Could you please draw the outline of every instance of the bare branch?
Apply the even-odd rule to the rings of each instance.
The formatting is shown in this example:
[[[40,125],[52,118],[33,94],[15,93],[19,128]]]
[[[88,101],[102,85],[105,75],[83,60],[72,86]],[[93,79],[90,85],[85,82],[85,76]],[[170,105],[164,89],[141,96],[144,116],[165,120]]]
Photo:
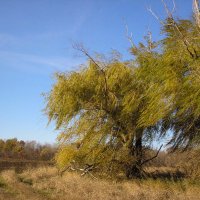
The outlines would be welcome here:
[[[154,11],[153,11],[151,7],[147,8],[147,9],[152,15],[153,16],[163,25],[165,25],[165,22],[158,17],[158,15],[156,15]]]
[[[162,2],[164,6],[166,12],[169,18],[173,18],[172,13],[169,9],[167,5],[164,0],[162,0]]]
[[[167,5],[164,0],[161,0],[164,6],[166,12],[168,16],[168,17],[173,19],[173,13],[174,13],[176,8],[176,4],[175,4],[174,0],[172,0],[173,6],[172,11],[170,11]],[[171,24],[167,24],[159,17],[158,16],[152,9],[150,6],[149,8],[146,9],[153,15],[151,16],[153,16],[163,25],[169,25]]]
[[[94,59],[88,52],[84,47],[83,45],[79,43],[76,43],[72,45],[74,49],[75,49],[81,52],[91,60],[102,72],[102,68]]]
[[[71,162],[70,166],[65,167],[60,173],[61,177],[62,176],[64,172],[68,170],[73,171],[79,171],[83,172],[81,174],[81,176],[87,175],[85,174],[88,174],[94,178],[94,179],[98,179],[90,172],[97,168],[95,165],[96,164],[89,165],[91,164],[86,164],[84,168],[78,168],[72,165],[74,165],[74,162]]]
[[[171,13],[173,14],[174,13],[176,9],[176,5],[174,0],[172,0],[173,6]]]
[[[132,31],[129,35],[128,25],[125,23],[126,32],[126,36],[132,47],[132,48],[135,47],[133,40],[133,38]]]
[[[131,45],[132,48],[136,47],[136,46],[133,41],[133,36],[132,32],[129,33],[128,25],[127,24],[125,20],[123,20],[124,22],[126,33],[126,37]]]
[[[193,0],[193,7],[194,17],[197,25],[200,29],[200,17],[199,4],[198,0]]]
[[[158,155],[163,145],[164,144],[162,144],[156,154],[156,155],[142,162],[141,165],[142,165],[156,158]]]

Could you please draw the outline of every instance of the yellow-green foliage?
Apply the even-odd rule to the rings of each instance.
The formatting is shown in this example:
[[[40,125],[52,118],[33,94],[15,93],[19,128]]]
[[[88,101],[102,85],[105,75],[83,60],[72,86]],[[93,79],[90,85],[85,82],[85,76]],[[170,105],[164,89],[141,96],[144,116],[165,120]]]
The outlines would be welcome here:
[[[144,95],[147,97],[147,102],[144,106],[139,122],[140,126],[154,125],[155,123],[160,122],[160,131],[164,134],[167,130],[171,130],[173,134],[172,139],[170,142],[174,147],[179,147],[181,146],[186,147],[189,145],[199,144],[200,104],[200,95],[199,84],[200,78],[199,74],[200,66],[200,38],[199,27],[191,20],[179,20],[175,21],[172,17],[166,20],[165,24],[162,28],[162,30],[165,35],[163,40],[159,41],[162,51],[153,50],[149,53],[148,49],[144,52],[144,48],[140,48],[134,53],[141,52],[136,54],[139,67],[138,73],[138,77],[144,81],[147,85],[146,90]]]
[[[133,155],[138,156],[136,148],[136,142],[139,138],[147,143],[156,137],[165,135],[169,129],[173,132],[170,142],[175,148],[181,146],[186,147],[189,145],[193,146],[199,144],[200,124],[200,91],[199,87],[200,79],[200,40],[198,28],[194,22],[189,20],[180,20],[176,21],[171,18],[166,20],[165,25],[161,28],[164,33],[164,39],[155,43],[151,43],[147,38],[147,46],[141,43],[136,47],[130,48],[135,57],[132,61],[123,62],[118,59],[114,59],[107,63],[101,62],[89,61],[87,67],[76,72],[68,73],[60,73],[56,74],[56,82],[51,91],[47,97],[47,104],[46,111],[50,121],[55,120],[57,128],[65,130],[60,134],[59,139],[61,146],[57,156],[57,160],[60,166],[65,166],[74,160],[79,163],[98,163],[117,164],[114,162],[128,164],[134,160]]]
[[[107,65],[103,71],[92,62],[89,63],[89,67],[71,74],[57,74],[57,82],[49,96],[48,99],[47,111],[50,119],[55,119],[57,123],[57,129],[64,125],[65,131],[58,136],[61,143],[60,150],[56,158],[60,166],[64,166],[65,165],[73,160],[80,161],[84,159],[89,163],[104,161],[114,159],[116,153],[121,147],[129,141],[130,134],[134,134],[134,129],[131,133],[129,129],[136,127],[138,116],[138,109],[140,109],[140,103],[139,94],[140,88],[137,88],[137,84],[134,73],[135,68],[132,66],[127,66],[121,62],[116,61]],[[133,122],[133,118],[136,118],[135,122]],[[132,101],[128,100],[132,97]],[[128,112],[132,109],[132,113]],[[78,143],[80,147],[76,147]],[[120,130],[114,130],[114,128],[118,129]]]

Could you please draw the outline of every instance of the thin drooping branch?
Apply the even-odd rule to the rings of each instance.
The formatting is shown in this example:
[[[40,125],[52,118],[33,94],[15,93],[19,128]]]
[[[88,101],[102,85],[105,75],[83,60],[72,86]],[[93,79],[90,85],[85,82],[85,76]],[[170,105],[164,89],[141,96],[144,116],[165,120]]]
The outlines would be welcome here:
[[[126,37],[130,43],[132,48],[136,47],[133,41],[133,35],[131,31],[129,35],[128,25],[125,23],[126,33]]]
[[[164,144],[162,144],[156,154],[152,157],[148,159],[143,161],[141,164],[142,165],[156,158],[158,155],[163,145]]]
[[[149,8],[146,9],[152,14],[153,18],[154,17],[158,20],[160,24],[165,25],[167,24],[159,17],[158,17],[157,13],[156,15],[155,13],[150,6]]]
[[[164,6],[166,12],[168,16],[168,18],[173,18],[173,13],[175,10],[175,8],[176,6],[174,1],[172,1],[173,3],[173,8],[170,12],[170,10],[164,0],[162,0],[162,2]]]

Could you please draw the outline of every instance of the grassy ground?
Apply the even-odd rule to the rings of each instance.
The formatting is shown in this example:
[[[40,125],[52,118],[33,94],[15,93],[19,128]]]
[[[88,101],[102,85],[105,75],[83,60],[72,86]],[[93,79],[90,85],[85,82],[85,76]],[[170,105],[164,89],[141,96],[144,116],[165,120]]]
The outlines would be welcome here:
[[[40,168],[25,170],[22,174],[17,174],[12,170],[3,171],[0,175],[0,200],[27,200],[25,199],[34,200],[42,200],[46,199],[53,200],[86,200],[90,199],[101,200],[151,200],[163,200],[167,199],[172,200],[196,200],[200,199],[200,184],[196,182],[192,182],[188,180],[176,181],[177,182],[171,181],[157,180],[149,179],[140,181],[136,180],[128,181],[122,181],[118,182],[109,180],[94,179],[87,177],[81,177],[80,175],[72,173],[65,173],[62,177],[58,175],[57,169],[53,167],[40,167]]]

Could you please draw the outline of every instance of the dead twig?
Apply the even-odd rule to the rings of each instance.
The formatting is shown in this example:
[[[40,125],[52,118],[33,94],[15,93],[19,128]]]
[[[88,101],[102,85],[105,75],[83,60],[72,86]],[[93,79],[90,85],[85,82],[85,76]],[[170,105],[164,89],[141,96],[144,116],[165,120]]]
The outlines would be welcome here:
[[[64,172],[69,171],[78,171],[82,172],[81,175],[82,176],[87,175],[85,174],[89,174],[92,178],[96,179],[98,178],[94,176],[91,172],[92,171],[95,169],[97,169],[97,165],[96,167],[95,164],[86,164],[84,168],[80,168],[73,166],[75,163],[76,162],[71,162],[70,166],[65,167],[61,172],[58,173],[62,176],[64,173]]]

